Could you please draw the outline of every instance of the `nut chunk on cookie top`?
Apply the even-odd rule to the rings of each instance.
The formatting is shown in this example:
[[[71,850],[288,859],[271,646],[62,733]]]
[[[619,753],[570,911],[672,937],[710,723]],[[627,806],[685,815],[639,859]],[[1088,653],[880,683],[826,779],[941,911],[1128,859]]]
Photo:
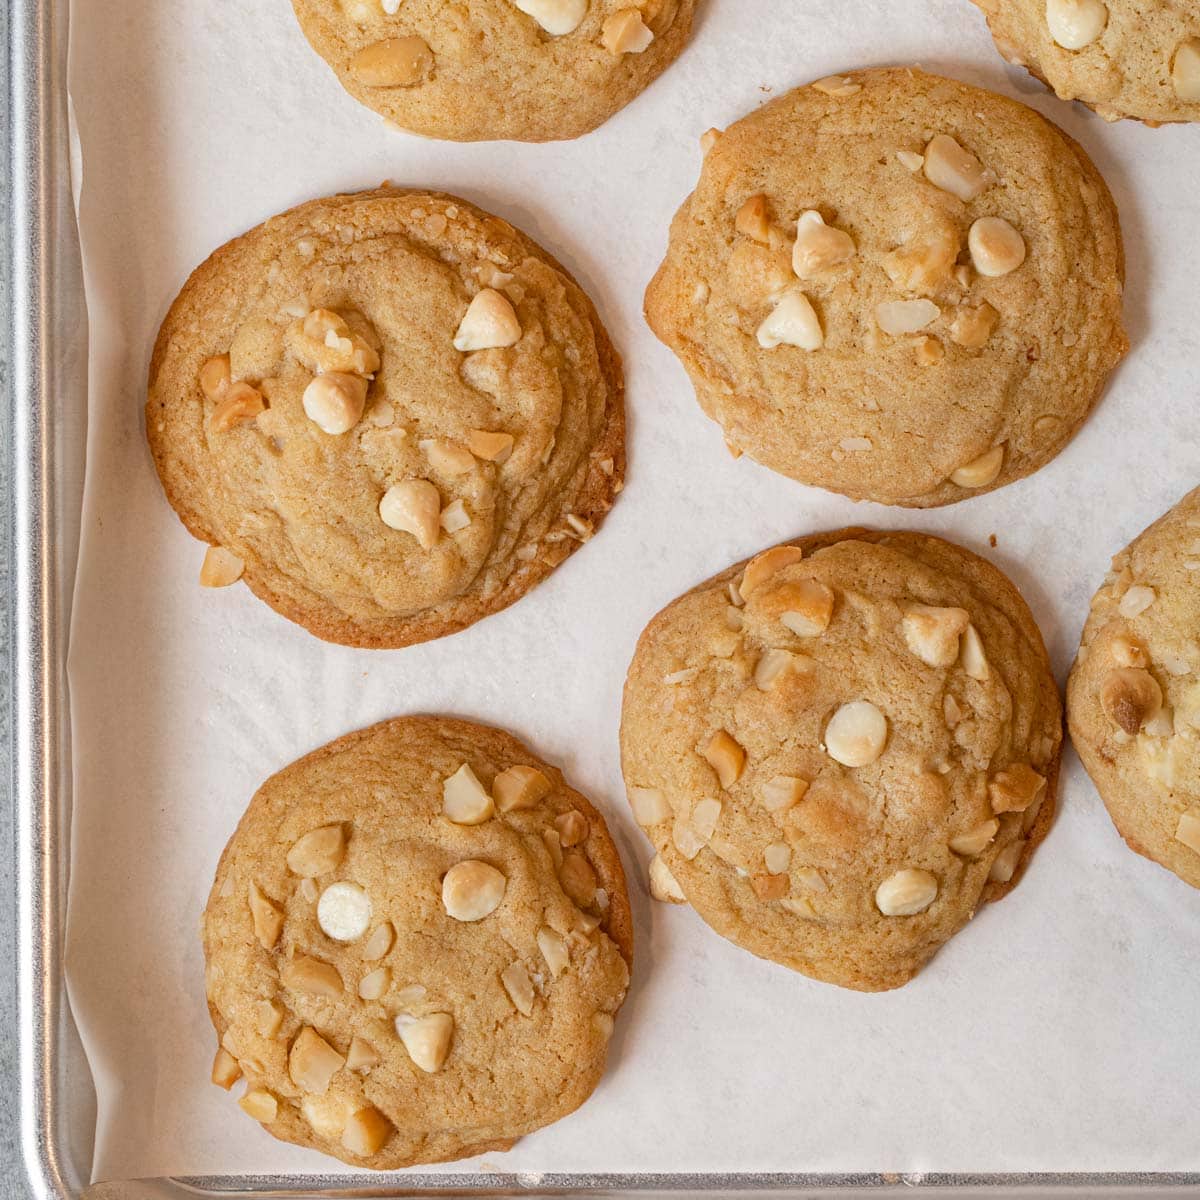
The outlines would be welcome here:
[[[210,543],[199,581],[208,588],[244,581],[273,608],[327,640],[367,647],[397,647],[452,633],[515,601],[594,534],[621,488],[624,465],[624,405],[621,364],[589,299],[550,256],[508,224],[450,196],[384,190],[311,202],[268,222],[220,250],[194,273],[166,318],[154,352],[147,408],[147,433],[166,494],[190,531]]]
[[[468,4],[449,4],[444,0],[293,0],[294,11],[308,40],[354,98],[395,125],[427,136],[463,141],[499,139],[540,142],[578,137],[597,127],[640,94],[679,56],[690,36],[696,0],[473,0]]]
[[[1110,122],[1129,117],[1154,125],[1170,122],[1200,121],[1200,8],[1194,2],[1173,0],[973,0],[986,16],[998,50],[1008,62],[1026,67],[1065,100],[1081,100]]]
[[[1113,559],[1111,571],[1094,598],[1068,685],[1068,715],[1072,740],[1117,828],[1132,849],[1169,869],[1191,886],[1200,888],[1200,492],[1197,488]]]
[[[228,1090],[244,1078],[240,1107],[276,1137],[323,1151],[358,1166],[389,1169],[507,1149],[520,1137],[573,1112],[591,1094],[603,1071],[613,1020],[627,991],[633,947],[630,908],[618,854],[598,811],[507,733],[450,719],[411,718],[388,722],[333,742],[275,775],[257,792],[221,860],[203,920],[208,1002],[219,1040],[211,1081]]]
[[[691,904],[713,929],[745,948],[817,979],[860,990],[883,990],[907,983],[983,903],[1000,898],[1012,887],[1052,821],[1061,741],[1061,708],[1039,631],[1015,587],[992,565],[949,543],[924,535],[846,530],[772,548],[702,584],[663,610],[643,632],[627,678],[621,730],[622,763],[633,814],[654,846],[649,885],[658,900]]]
[[[703,411],[721,425],[730,448],[798,480],[862,499],[918,507],[944,505],[1003,485],[1036,471],[1058,453],[1086,417],[1128,345],[1121,324],[1123,256],[1116,210],[1103,180],[1079,147],[1040,115],[1009,99],[910,68],[831,76],[781,97],[724,131],[705,134],[701,180],[672,223],[667,256],[646,294],[646,318],[687,369]]]

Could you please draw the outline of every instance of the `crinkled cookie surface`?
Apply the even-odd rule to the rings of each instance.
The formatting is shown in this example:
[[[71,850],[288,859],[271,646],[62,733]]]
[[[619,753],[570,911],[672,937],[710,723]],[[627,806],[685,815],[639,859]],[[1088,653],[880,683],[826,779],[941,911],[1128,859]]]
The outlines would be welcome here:
[[[219,250],[192,275],[164,322],[153,354],[146,417],[148,438],[166,494],[190,532],[213,546],[202,582],[224,585],[241,577],[261,599],[324,639],[364,647],[398,647],[455,632],[516,601],[593,535],[623,484],[624,400],[621,364],[591,302],[555,260],[512,226],[455,197],[386,189],[310,202],[271,220]]]
[[[207,995],[219,1042],[212,1081],[229,1089],[244,1078],[241,1108],[275,1137],[323,1151],[358,1166],[391,1169],[508,1148],[519,1137],[569,1114],[591,1094],[603,1071],[614,1018],[627,992],[633,929],[620,860],[599,812],[508,733],[448,718],[405,718],[343,737],[282,770],[259,789],[220,860],[203,921]]]
[[[621,732],[623,770],[634,814],[658,852],[650,877],[658,897],[688,901],[714,930],[750,951],[821,980],[869,992],[906,983],[986,903],[1013,887],[1052,820],[1062,733],[1061,705],[1037,626],[1013,584],[986,561],[932,536],[851,530],[800,539],[730,568],[669,605],[645,629],[628,674]]]
[[[600,125],[648,87],[679,56],[689,37],[697,0],[292,0],[304,34],[353,97],[400,127],[431,137],[465,141],[507,139],[538,142],[579,137]]]
[[[785,475],[859,499],[920,507],[946,504],[1021,479],[1054,458],[1082,423],[1128,346],[1121,322],[1124,256],[1115,206],[1098,172],[1079,146],[1031,109],[998,95],[912,69],[863,70],[819,81],[780,97],[711,139],[697,188],[673,220],[667,255],[646,296],[647,320],[687,368],[703,410],[722,426],[730,447]]]

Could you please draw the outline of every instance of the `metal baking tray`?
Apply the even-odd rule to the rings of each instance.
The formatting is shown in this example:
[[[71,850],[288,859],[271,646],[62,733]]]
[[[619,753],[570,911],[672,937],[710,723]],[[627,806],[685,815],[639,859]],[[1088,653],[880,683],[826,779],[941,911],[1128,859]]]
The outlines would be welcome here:
[[[29,1188],[40,1199],[88,1197],[92,1200],[167,1200],[187,1196],[391,1197],[429,1195],[724,1195],[789,1197],[894,1193],[910,1196],[1001,1194],[1016,1197],[1156,1197],[1200,1193],[1200,1175],[1132,1174],[1009,1175],[819,1175],[815,1174],[579,1175],[428,1174],[220,1177],[142,1180],[89,1186],[94,1105],[88,1069],[73,1028],[63,977],[63,934],[69,853],[70,729],[66,674],[67,632],[82,492],[87,335],[70,178],[70,129],[66,85],[68,0],[11,0],[7,49],[11,130],[9,150],[11,223],[6,249],[12,280],[10,411],[12,503],[12,779],[17,831],[18,933],[18,1031],[21,1140]]]

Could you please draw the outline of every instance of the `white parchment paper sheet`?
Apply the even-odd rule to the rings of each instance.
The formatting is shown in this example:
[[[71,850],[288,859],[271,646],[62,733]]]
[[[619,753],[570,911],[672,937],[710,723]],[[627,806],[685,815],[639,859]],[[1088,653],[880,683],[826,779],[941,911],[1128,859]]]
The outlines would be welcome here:
[[[273,771],[337,735],[397,713],[442,711],[506,725],[563,768],[608,814],[632,873],[639,944],[634,982],[600,1091],[578,1114],[480,1166],[516,1171],[1199,1170],[1200,894],[1123,848],[1073,755],[1063,781],[1061,817],[1021,887],[956,938],[914,983],[890,995],[859,995],[815,983],[747,955],[709,932],[690,910],[651,906],[642,883],[647,850],[626,812],[616,752],[620,686],[638,632],[658,607],[712,572],[783,537],[855,522],[942,532],[991,557],[1024,589],[1064,676],[1091,596],[1112,554],[1199,481],[1195,264],[1199,254],[1200,128],[1114,127],[1055,100],[1002,63],[967,0],[707,0],[685,57],[647,94],[594,135],[564,146],[449,145],[402,135],[351,101],[303,41],[286,0],[79,1],[74,7],[72,90],[82,147],[81,219],[91,330],[88,480],[71,662],[76,784],[69,962],[70,995],[100,1090],[96,1179],[172,1174],[330,1171],[331,1160],[273,1141],[207,1082],[214,1041],[205,1008],[198,921],[219,852],[255,788]],[[190,270],[216,246],[279,210],[312,197],[387,179],[458,192],[518,224],[566,262],[594,297],[627,363],[631,438],[630,483],[599,537],[520,604],[448,640],[397,652],[360,652],[324,645],[275,615],[242,588],[206,593],[195,582],[202,555],[163,499],[143,437],[144,378],[155,328]],[[804,488],[726,453],[718,430],[700,415],[683,372],[642,323],[641,295],[664,250],[669,219],[697,178],[700,133],[730,123],[777,91],[841,68],[913,61],[1025,99],[1080,139],[1110,182],[1121,208],[1129,258],[1127,318],[1135,350],[1081,436],[1036,478],[936,513],[892,511]]]

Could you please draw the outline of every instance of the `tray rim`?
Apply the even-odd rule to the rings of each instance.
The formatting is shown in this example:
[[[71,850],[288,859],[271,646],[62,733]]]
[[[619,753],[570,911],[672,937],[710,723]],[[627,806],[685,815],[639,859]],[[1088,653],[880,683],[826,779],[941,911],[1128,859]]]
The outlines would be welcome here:
[[[8,156],[11,223],[4,251],[11,278],[11,373],[7,388],[10,417],[12,590],[9,595],[11,735],[10,780],[16,827],[17,931],[17,1033],[20,1146],[30,1192],[40,1200],[181,1200],[187,1196],[390,1197],[448,1195],[594,1196],[716,1194],[791,1196],[834,1192],[857,1195],[904,1190],[907,1195],[1114,1196],[1161,1196],[1200,1192],[1200,1173],[1135,1172],[962,1174],[906,1173],[819,1174],[807,1173],[598,1174],[408,1173],[181,1177],[88,1184],[69,1157],[61,1088],[69,1005],[64,984],[63,951],[69,822],[69,712],[66,673],[69,568],[57,537],[66,512],[60,486],[61,436],[51,419],[66,376],[56,342],[71,317],[67,297],[78,283],[73,272],[77,241],[70,177],[67,46],[69,0],[11,0],[6,51],[10,124]]]

